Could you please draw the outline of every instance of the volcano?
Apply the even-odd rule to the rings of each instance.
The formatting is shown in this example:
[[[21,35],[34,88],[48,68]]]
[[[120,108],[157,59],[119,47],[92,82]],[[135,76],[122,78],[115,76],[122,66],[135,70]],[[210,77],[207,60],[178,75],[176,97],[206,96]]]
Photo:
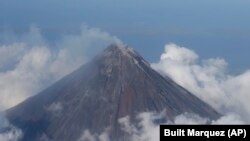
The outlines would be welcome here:
[[[120,128],[118,120],[126,116],[134,118],[141,112],[161,112],[165,109],[165,116],[167,120],[171,120],[176,116],[183,113],[194,113],[202,117],[213,119],[219,118],[220,114],[211,107],[182,87],[177,84],[171,79],[167,77],[163,77],[157,72],[151,68],[150,64],[133,49],[120,45],[112,44],[89,62],[41,92],[18,105],[6,111],[6,115],[10,122],[22,130],[24,134],[22,141],[77,141],[84,130],[88,129],[90,132],[99,134],[107,128],[109,128],[111,141],[127,141],[126,137]]]

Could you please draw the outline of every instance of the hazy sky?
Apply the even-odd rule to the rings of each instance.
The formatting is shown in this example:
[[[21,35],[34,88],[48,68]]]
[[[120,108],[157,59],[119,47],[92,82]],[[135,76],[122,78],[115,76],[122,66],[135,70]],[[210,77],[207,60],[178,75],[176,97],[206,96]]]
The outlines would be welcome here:
[[[250,0],[0,0],[0,30],[2,35],[4,31],[12,30],[17,33],[21,33],[28,30],[30,24],[35,24],[40,27],[43,33],[49,40],[53,40],[59,37],[62,33],[73,32],[77,32],[81,24],[85,23],[92,27],[98,27],[118,37],[127,44],[137,49],[145,57],[152,62],[158,60],[163,50],[165,44],[171,42],[193,49],[204,58],[216,57],[217,56],[224,58],[228,61],[232,69],[239,70],[250,68],[250,59],[249,55],[250,49]]]

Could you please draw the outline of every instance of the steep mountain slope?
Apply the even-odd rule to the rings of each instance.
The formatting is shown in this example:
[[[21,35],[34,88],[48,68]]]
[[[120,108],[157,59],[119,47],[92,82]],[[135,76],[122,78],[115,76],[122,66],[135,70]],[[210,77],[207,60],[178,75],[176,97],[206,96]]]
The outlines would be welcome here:
[[[139,113],[148,111],[157,112],[166,111],[166,119],[170,120],[175,116],[184,112],[195,113],[203,117],[215,119],[221,116],[211,107],[168,78],[164,78],[150,67],[149,63],[147,62],[137,53],[133,49],[116,45],[111,45],[87,64],[75,71],[45,90],[35,96],[30,98],[17,106],[7,111],[7,116],[11,123],[23,130],[24,134],[23,141],[37,141],[41,140],[62,141],[77,141],[83,131],[87,129],[95,133],[101,133],[104,129],[109,128],[110,130],[111,139],[115,141],[126,141],[126,135],[120,129],[118,119],[129,115],[132,119]]]

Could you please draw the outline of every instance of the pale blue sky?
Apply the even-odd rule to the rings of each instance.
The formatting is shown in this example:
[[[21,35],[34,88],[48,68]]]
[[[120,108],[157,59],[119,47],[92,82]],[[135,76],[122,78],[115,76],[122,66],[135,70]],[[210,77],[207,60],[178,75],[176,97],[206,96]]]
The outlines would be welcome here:
[[[51,40],[55,39],[63,32],[76,32],[82,23],[86,23],[92,27],[98,27],[117,36],[129,45],[140,51],[146,58],[152,62],[158,60],[159,56],[163,50],[164,44],[171,42],[193,49],[204,58],[214,57],[218,56],[226,59],[234,70],[250,68],[250,59],[249,55],[250,49],[250,0],[0,0],[0,31],[10,28],[19,33],[26,31],[31,24],[35,24],[39,26],[47,38]]]

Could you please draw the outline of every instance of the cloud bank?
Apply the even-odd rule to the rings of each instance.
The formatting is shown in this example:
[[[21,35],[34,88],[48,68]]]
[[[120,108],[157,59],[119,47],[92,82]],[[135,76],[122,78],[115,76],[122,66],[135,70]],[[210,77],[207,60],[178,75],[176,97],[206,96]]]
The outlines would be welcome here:
[[[146,112],[138,115],[137,118],[139,121],[139,126],[137,126],[133,125],[128,116],[121,119],[119,123],[120,123],[123,128],[123,132],[124,131],[129,134],[129,141],[159,141],[160,137],[159,136],[159,125],[155,124],[154,120],[155,121],[164,118],[164,112],[160,113],[154,113]],[[243,124],[243,122],[239,119],[238,118],[233,116],[234,115],[226,115],[215,121],[210,121],[209,119],[203,118],[197,115],[188,113],[184,113],[180,115],[175,117],[174,121],[167,121],[164,123],[160,123],[165,125],[174,124],[180,124],[184,125],[191,124],[191,125],[196,124],[209,124],[207,123],[214,124]]]
[[[40,31],[40,29],[35,26],[31,26],[29,32],[18,37],[12,38],[15,40],[5,44],[0,43],[0,111],[11,107],[19,103],[29,97],[37,93],[67,74],[71,72],[87,61],[97,50],[101,50],[111,43],[123,44],[119,39],[104,32],[96,28],[90,28],[84,25],[82,25],[80,34],[64,35],[62,38],[52,45],[45,39]]]
[[[159,129],[159,125],[154,122],[158,120],[164,118],[164,111],[161,113],[154,113],[148,112],[142,113],[137,116],[137,121],[138,119],[139,123],[135,125],[131,121],[129,116],[119,119],[119,123],[121,126],[122,131],[123,131],[127,134],[126,137],[128,137],[127,141],[159,141],[160,139]],[[212,121],[206,118],[203,118],[197,115],[188,113],[184,113],[175,117],[174,121],[167,121],[160,124],[170,125],[175,124],[187,125],[192,124],[190,125],[201,124],[217,124],[215,125],[222,124],[220,125],[227,124],[244,124],[244,122],[240,120],[240,118],[232,114],[229,114],[222,117],[217,120]],[[109,134],[110,136],[109,130],[105,130],[100,134],[92,133],[88,131],[90,130],[85,130],[77,141],[113,141],[109,139]]]
[[[163,75],[171,78],[179,84],[190,91],[198,97],[209,104],[223,114],[234,114],[241,117],[245,121],[249,123],[250,121],[250,104],[248,100],[250,99],[250,69],[241,74],[237,75],[232,75],[228,73],[228,64],[224,59],[220,58],[212,58],[204,60],[200,60],[198,55],[193,51],[184,47],[181,47],[175,44],[169,44],[165,46],[165,50],[161,57],[159,62],[151,65],[152,67]]]

